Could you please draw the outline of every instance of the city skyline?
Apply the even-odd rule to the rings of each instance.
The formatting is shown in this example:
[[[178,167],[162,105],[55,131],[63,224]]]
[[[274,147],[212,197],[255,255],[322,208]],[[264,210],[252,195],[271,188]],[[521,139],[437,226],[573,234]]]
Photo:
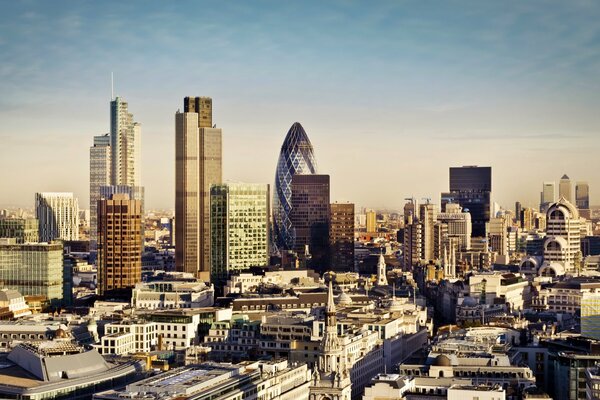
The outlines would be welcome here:
[[[600,56],[597,48],[599,7],[585,1],[550,7],[516,3],[511,7],[462,2],[470,7],[403,7],[392,2],[371,11],[364,3],[325,5],[314,14],[315,2],[300,10],[293,5],[269,4],[267,13],[250,6],[205,7],[209,24],[198,27],[186,17],[185,7],[149,5],[143,8],[115,3],[112,12],[89,5],[60,2],[32,9],[27,3],[3,5],[0,45],[7,57],[0,72],[2,92],[10,94],[0,102],[3,180],[13,190],[0,193],[1,206],[32,207],[34,192],[74,192],[81,204],[88,204],[88,151],[93,137],[109,132],[110,72],[115,72],[116,94],[124,97],[144,132],[142,174],[147,196],[147,208],[174,208],[174,130],[172,118],[183,96],[195,94],[214,98],[218,127],[223,129],[223,180],[272,183],[281,141],[290,125],[297,120],[305,127],[317,152],[320,168],[332,176],[331,201],[352,201],[360,207],[401,209],[406,197],[430,197],[439,204],[439,194],[448,190],[448,167],[466,165],[493,166],[492,200],[511,210],[515,200],[537,208],[543,181],[558,181],[564,173],[574,181],[589,181],[591,205],[596,205],[600,178],[593,175],[600,164],[593,152],[597,148]],[[176,43],[195,27],[208,37],[205,52],[193,50],[188,59],[180,60],[186,49]],[[135,14],[139,19],[139,29],[125,24]],[[115,28],[128,39],[118,43]],[[18,46],[10,42],[14,34],[21,38]],[[10,173],[19,164],[20,174]],[[261,148],[260,158],[252,149]]]

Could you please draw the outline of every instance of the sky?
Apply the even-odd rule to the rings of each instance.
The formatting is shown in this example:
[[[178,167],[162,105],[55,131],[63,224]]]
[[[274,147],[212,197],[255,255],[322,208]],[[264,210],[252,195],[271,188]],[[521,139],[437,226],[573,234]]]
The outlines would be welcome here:
[[[600,204],[600,3],[596,1],[422,1],[129,1],[0,1],[0,181],[0,207],[14,206],[33,207],[35,191],[74,191],[82,208],[89,208],[89,150],[93,136],[109,131],[110,73],[115,73],[115,93],[127,100],[136,121],[142,124],[142,174],[147,208],[174,209],[174,113],[182,107],[184,96],[208,96],[213,98],[213,120],[223,131],[223,176],[226,181],[272,183],[279,151],[287,131],[296,120],[302,124],[314,146],[319,172],[331,175],[331,201],[350,201],[365,207],[401,209],[406,197],[439,199],[439,193],[448,189],[448,167],[466,165],[493,166],[493,200],[511,209],[517,199],[527,206],[537,206],[543,181],[558,181],[565,173],[575,180],[589,181],[592,205]]]

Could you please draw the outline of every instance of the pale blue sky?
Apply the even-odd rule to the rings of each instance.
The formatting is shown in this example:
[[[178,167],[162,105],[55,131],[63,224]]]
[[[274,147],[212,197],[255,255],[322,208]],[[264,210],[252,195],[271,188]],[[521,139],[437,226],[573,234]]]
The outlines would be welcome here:
[[[213,96],[216,123],[224,130],[224,179],[272,184],[279,148],[292,122],[301,121],[314,145],[320,172],[332,175],[332,200],[350,200],[362,205],[400,208],[407,196],[440,198],[438,193],[447,189],[448,166],[480,164],[493,166],[494,199],[511,208],[516,198],[531,206],[538,203],[542,180],[558,180],[564,172],[574,180],[589,180],[593,204],[600,204],[600,156],[600,3],[593,1],[439,1],[389,2],[173,1],[100,1],[2,1],[0,5],[0,175],[5,190],[0,191],[0,205],[32,205],[35,191],[74,191],[85,208],[88,203],[88,150],[94,135],[109,131],[110,71],[115,72],[116,92],[128,101],[143,134],[143,177],[149,207],[173,208],[174,189],[174,115],[186,95]]]

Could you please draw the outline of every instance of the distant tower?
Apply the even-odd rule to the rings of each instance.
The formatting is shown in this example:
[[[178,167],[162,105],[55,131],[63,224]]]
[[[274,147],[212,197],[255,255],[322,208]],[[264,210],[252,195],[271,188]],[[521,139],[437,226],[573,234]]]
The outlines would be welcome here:
[[[387,286],[388,284],[386,273],[386,265],[383,254],[381,251],[380,253],[377,266],[377,286]]]
[[[559,198],[563,198],[568,201],[568,202],[573,204],[572,190],[572,186],[570,178],[569,178],[565,173],[560,180],[559,187]]]
[[[90,207],[90,243],[92,250],[96,250],[97,236],[97,203],[100,198],[100,187],[110,185],[111,181],[111,160],[110,133],[98,136],[94,136],[93,141],[93,145],[90,149],[90,185],[89,189]]]
[[[39,223],[39,238],[40,242],[49,242],[58,239],[68,241],[79,240],[79,211],[78,200],[74,197],[73,193],[36,193],[35,198],[35,205],[36,217]]]
[[[309,389],[309,400],[351,400],[351,383],[348,369],[342,347],[338,338],[337,329],[336,310],[334,302],[332,284],[331,279],[329,283],[326,311],[325,329],[322,341],[320,347],[320,353],[317,365],[313,371],[311,383]]]
[[[110,104],[110,118],[111,130],[110,135],[111,185],[120,185],[141,186],[141,125],[133,120],[133,116],[128,110],[128,104],[122,97],[116,97]]]

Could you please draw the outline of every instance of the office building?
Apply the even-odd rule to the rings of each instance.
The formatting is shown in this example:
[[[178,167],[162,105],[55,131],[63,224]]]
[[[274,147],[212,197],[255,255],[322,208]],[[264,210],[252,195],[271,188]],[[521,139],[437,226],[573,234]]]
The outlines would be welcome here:
[[[123,194],[128,196],[132,200],[136,200],[140,201],[141,205],[142,227],[142,234],[140,239],[140,245],[143,252],[144,246],[144,225],[143,220],[145,213],[144,199],[145,195],[145,191],[144,187],[140,186],[122,185],[109,185],[105,186],[101,186],[99,189],[99,199],[111,199],[113,195],[118,194]]]
[[[0,238],[14,238],[17,244],[28,243],[35,243],[39,242],[39,233],[38,235],[39,225],[37,219],[33,218],[2,218],[0,221]]]
[[[590,205],[589,194],[589,186],[587,182],[576,182],[575,191],[575,196],[576,206],[579,210],[581,216],[587,219],[591,219]]]
[[[287,134],[282,145],[277,165],[275,177],[275,183],[273,195],[273,228],[274,244],[279,251],[290,250],[294,249],[294,235],[291,218],[292,208],[292,179],[294,175],[309,174],[317,174],[317,168],[316,161],[313,152],[313,147],[305,131],[300,123],[295,122],[290,129]]]
[[[212,99],[208,97],[185,97],[184,102],[184,111],[175,114],[176,137],[176,168],[175,223],[176,251],[175,258],[177,271],[194,273],[198,278],[206,281],[210,280],[210,191],[211,185],[222,184],[222,132],[212,124]]]
[[[98,203],[98,278],[99,294],[104,295],[118,292],[122,289],[133,288],[141,279],[141,261],[142,249],[140,245],[142,233],[142,224],[141,201],[130,199],[127,194],[115,194],[109,199],[101,199]]]
[[[508,260],[506,256],[508,256],[508,224],[505,218],[498,217],[496,218],[491,218],[487,225],[488,240],[489,246],[491,251],[498,253],[499,256],[504,256],[503,261],[505,264]]]
[[[547,211],[546,224],[546,239],[544,243],[544,260],[548,262],[556,262],[561,264],[565,272],[571,272],[580,266],[578,264],[581,257],[581,222],[578,211],[574,205],[562,197],[557,202],[551,205]]]
[[[574,203],[572,195],[572,184],[570,179],[565,173],[561,178],[559,184],[559,199],[562,198],[566,199],[569,203]]]
[[[133,116],[128,110],[128,104],[122,97],[116,97],[110,104],[110,142],[111,180],[110,184],[115,185],[122,185],[141,186],[141,125],[133,120]]]
[[[581,334],[584,336],[600,340],[600,294],[598,293],[587,291],[581,294]]]
[[[555,187],[555,182],[544,182],[541,194],[540,205],[540,211],[545,213],[550,205],[556,201],[555,192],[556,192]]]
[[[403,265],[405,269],[413,267],[419,263],[421,259],[423,245],[422,240],[423,225],[422,224],[418,217],[418,210],[414,201],[410,200],[404,207],[404,238],[402,248]]]
[[[451,167],[449,171],[450,192],[442,194],[443,211],[447,203],[451,202],[460,204],[464,211],[468,211],[471,215],[472,229],[472,237],[486,237],[485,231],[486,225],[490,218],[491,212],[491,203],[492,175],[491,167],[466,166],[462,167]]]
[[[336,203],[330,203],[330,241],[331,261],[330,266],[333,271],[354,271],[354,228],[355,230],[354,220],[355,206],[351,203]]]
[[[298,254],[303,254],[307,247],[312,257],[312,268],[320,272],[327,271],[329,263],[330,197],[329,175],[293,175],[291,183],[291,207],[290,219],[293,236],[293,249]]]
[[[469,212],[464,212],[460,205],[455,203],[448,203],[445,208],[445,212],[437,213],[437,224],[442,225],[435,231],[439,233],[434,235],[435,246],[435,258],[439,259],[442,257],[444,246],[450,251],[451,243],[457,247],[457,250],[467,250],[471,249],[471,237],[472,229],[471,216]]]
[[[216,185],[211,188],[211,217],[210,221],[211,231],[211,281],[219,286],[223,286],[226,282],[230,273],[243,271],[253,266],[267,266],[269,261],[269,185],[263,184],[227,183],[220,185]]]
[[[16,290],[25,296],[43,296],[53,305],[61,305],[63,298],[63,246],[59,243],[34,243],[16,244],[13,239],[0,241],[0,280],[3,288]]]
[[[93,249],[95,249],[97,238],[97,202],[100,198],[100,187],[110,185],[111,181],[111,160],[110,133],[98,136],[94,136],[93,141],[93,145],[90,149],[90,172],[89,182],[90,212],[90,243]]]
[[[368,210],[366,213],[366,232],[368,233],[377,232],[377,225],[376,212],[373,210]]]
[[[36,215],[39,225],[39,238],[41,242],[49,242],[58,239],[68,241],[79,240],[79,213],[78,200],[74,197],[73,193],[36,193],[35,198],[35,205]]]
[[[435,205],[428,202],[419,206],[420,212],[419,211],[422,229],[421,238],[422,238],[421,255],[421,259],[428,261],[434,259],[434,227],[437,217],[437,211]]]

